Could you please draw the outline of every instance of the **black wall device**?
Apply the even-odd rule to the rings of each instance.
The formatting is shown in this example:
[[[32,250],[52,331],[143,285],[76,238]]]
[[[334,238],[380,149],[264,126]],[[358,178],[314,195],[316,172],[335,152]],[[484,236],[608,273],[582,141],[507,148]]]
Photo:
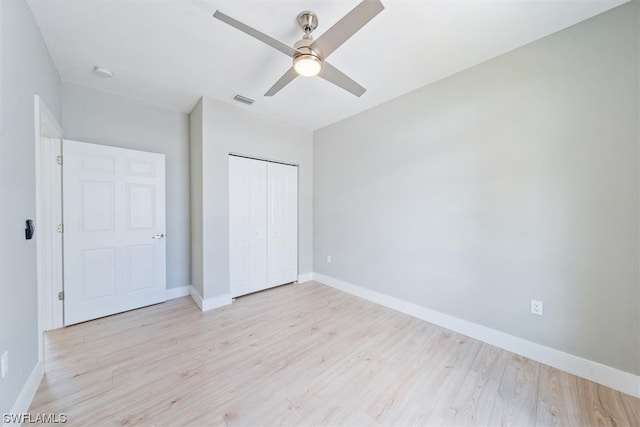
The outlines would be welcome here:
[[[34,221],[31,219],[27,219],[26,221],[25,236],[27,240],[31,240],[33,237],[35,230]]]

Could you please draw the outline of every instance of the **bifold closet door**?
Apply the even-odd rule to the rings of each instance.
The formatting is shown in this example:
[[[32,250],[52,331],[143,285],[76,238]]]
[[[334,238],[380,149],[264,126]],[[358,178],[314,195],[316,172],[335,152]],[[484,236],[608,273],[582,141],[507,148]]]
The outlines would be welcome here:
[[[231,295],[234,297],[297,281],[297,209],[297,167],[230,155],[229,162],[230,285]]]
[[[229,156],[230,222],[230,289],[233,297],[246,294],[267,288],[267,166],[267,162],[234,156]]]
[[[297,213],[298,207],[297,196],[298,168],[294,166],[272,163],[267,163],[267,181],[268,185],[267,196],[268,209],[267,216],[268,246],[267,283],[269,287],[297,281],[298,235]]]

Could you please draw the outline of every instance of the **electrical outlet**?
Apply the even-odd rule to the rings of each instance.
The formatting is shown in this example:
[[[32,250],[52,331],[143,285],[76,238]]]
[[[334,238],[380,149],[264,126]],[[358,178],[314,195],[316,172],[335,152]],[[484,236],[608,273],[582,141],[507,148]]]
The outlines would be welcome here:
[[[331,263],[331,255],[328,255],[327,258],[327,263]]]
[[[3,379],[6,375],[9,369],[9,356],[8,351],[6,351],[2,354],[1,359],[1,375]]]
[[[531,300],[531,313],[534,314],[539,315],[543,315],[543,302],[541,301],[535,300]]]

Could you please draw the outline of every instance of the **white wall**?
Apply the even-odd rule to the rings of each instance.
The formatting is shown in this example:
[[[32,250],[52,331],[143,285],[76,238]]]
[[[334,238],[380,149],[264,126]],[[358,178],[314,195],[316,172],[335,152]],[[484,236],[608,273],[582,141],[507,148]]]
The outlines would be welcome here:
[[[29,8],[25,1],[1,1],[2,85],[1,101],[2,105],[2,130],[0,149],[0,354],[9,350],[10,369],[6,377],[0,380],[0,414],[9,413],[38,360],[36,253],[35,239],[27,241],[24,234],[25,219],[35,219],[36,212],[35,189],[35,146],[34,95],[38,93],[59,122],[61,117],[60,79]]]
[[[632,373],[640,374],[639,196],[638,127],[638,4],[633,2],[314,133],[314,271]],[[530,299],[544,300],[544,316],[530,314]]]
[[[312,231],[313,155],[312,132],[259,115],[246,108],[238,107],[210,99],[204,98],[192,113],[192,125],[202,118],[202,152],[191,156],[202,164],[202,210],[193,214],[202,216],[202,292],[204,299],[229,294],[229,254],[228,153],[233,153],[280,161],[299,165],[299,274],[312,272]],[[199,191],[199,184],[192,184],[192,192]],[[192,272],[192,277],[197,277],[198,272]],[[194,283],[196,290],[201,285]]]
[[[190,275],[189,148],[189,119],[187,114],[166,109],[132,99],[65,82],[63,86],[63,124],[65,138],[93,143],[165,154],[166,160],[167,288],[191,285]]]

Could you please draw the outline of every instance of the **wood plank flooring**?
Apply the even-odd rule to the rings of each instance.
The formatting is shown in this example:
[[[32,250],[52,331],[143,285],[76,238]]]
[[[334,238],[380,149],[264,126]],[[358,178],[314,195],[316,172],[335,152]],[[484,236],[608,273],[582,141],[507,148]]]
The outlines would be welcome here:
[[[202,314],[189,297],[49,332],[46,339],[46,375],[30,408],[31,413],[66,413],[69,425],[310,425],[420,425],[449,426],[481,425],[544,426],[640,426],[640,400],[500,349],[316,283],[284,286],[238,299],[231,305]]]

